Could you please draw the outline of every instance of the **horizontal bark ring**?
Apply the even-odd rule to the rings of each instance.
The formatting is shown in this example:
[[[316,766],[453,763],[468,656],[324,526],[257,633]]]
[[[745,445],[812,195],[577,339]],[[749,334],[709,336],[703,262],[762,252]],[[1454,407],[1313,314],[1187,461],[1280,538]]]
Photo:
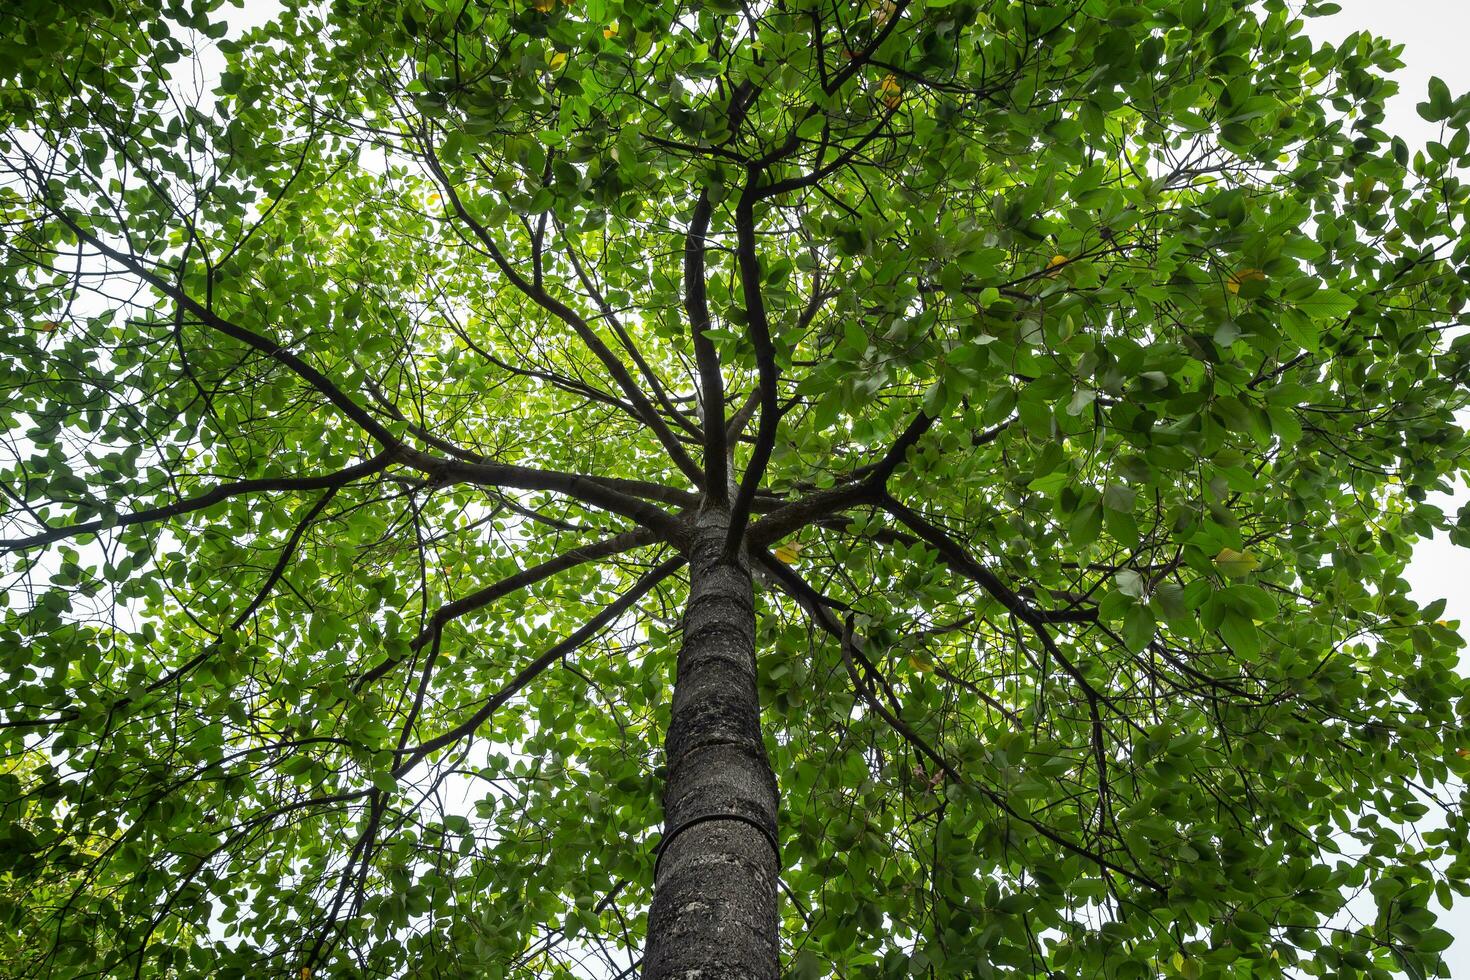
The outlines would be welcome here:
[[[712,812],[698,815],[685,821],[663,837],[655,849],[655,864],[653,876],[654,883],[658,882],[658,870],[662,855],[673,840],[685,830],[702,823],[718,820],[731,820],[747,824],[758,830],[771,846],[777,863],[777,868],[781,868],[780,847],[776,838],[769,828],[748,815],[730,812]]]

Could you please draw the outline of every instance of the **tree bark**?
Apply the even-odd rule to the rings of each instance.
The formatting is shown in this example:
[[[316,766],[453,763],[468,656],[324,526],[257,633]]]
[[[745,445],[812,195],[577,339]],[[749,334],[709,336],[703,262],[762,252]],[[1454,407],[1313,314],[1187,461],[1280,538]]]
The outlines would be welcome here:
[[[706,506],[698,516],[690,560],[690,591],[677,667],[671,720],[666,737],[665,831],[656,869],[642,977],[647,980],[778,980],[776,897],[778,873],[776,783],[761,737],[756,679],[754,601],[751,574],[742,557],[730,562],[723,557],[729,519],[728,511]]]

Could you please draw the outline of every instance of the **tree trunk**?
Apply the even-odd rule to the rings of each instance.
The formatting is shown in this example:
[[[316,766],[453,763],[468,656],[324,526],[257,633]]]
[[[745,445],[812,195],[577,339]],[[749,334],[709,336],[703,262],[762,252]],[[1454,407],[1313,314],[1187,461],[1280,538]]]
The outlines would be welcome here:
[[[689,565],[691,585],[676,673],[671,720],[666,737],[665,833],[657,865],[642,975],[645,980],[778,980],[776,893],[779,864],[776,845],[777,786],[761,738],[754,647],[755,632],[753,586],[748,566],[722,560],[729,513],[710,507],[699,513]]]

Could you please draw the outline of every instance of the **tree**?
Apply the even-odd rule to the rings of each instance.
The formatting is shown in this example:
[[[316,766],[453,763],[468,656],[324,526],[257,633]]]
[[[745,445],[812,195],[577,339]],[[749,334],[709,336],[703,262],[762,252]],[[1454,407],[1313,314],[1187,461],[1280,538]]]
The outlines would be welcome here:
[[[1418,110],[1445,134],[1417,151],[1379,129],[1400,48],[1365,34],[1317,47],[1283,0],[931,0],[627,3],[610,0],[291,0],[270,24],[233,39],[215,5],[29,1],[0,13],[3,288],[3,667],[0,799],[7,921],[26,924],[20,976],[642,976],[646,977],[1445,976],[1433,907],[1470,893],[1462,778],[1470,771],[1457,627],[1409,598],[1402,573],[1417,538],[1470,532],[1427,497],[1465,472],[1466,284],[1470,101],[1435,81]]]

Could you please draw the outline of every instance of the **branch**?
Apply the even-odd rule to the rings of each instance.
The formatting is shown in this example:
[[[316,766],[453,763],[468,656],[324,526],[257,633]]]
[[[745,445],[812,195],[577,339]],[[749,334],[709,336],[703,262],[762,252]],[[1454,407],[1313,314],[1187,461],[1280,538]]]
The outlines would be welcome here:
[[[725,551],[728,556],[734,554],[744,533],[756,490],[762,480],[773,449],[780,417],[778,382],[779,374],[761,287],[761,269],[755,247],[754,184],[759,172],[753,168],[749,171],[746,187],[737,204],[735,214],[737,237],[736,257],[746,314],[757,365],[760,397],[760,412],[755,443],[732,506]]]
[[[844,664],[855,689],[874,711],[882,719],[955,782],[960,783],[964,781],[956,769],[915,730],[886,707],[873,691],[871,681],[860,676],[854,660],[856,646],[853,633],[854,613],[848,612],[844,618],[839,638]]]
[[[341,486],[333,486],[324,493],[294,528],[271,571],[251,602],[230,624],[229,632],[239,630],[244,624],[268,598],[293,558],[305,533],[330,503]],[[146,692],[151,693],[168,685],[193,670],[211,656],[219,646],[217,641],[211,643],[188,661],[148,685]]]
[[[659,533],[670,541],[679,541],[686,537],[683,525],[668,513],[620,489],[624,481],[552,470],[543,470],[511,464],[440,459],[408,448],[400,453],[405,460],[437,480],[562,493],[608,511],[628,518]],[[641,488],[658,487],[662,485],[629,481]]]
[[[817,624],[842,643],[844,662],[859,694],[878,716],[958,784],[970,785],[1009,816],[1026,824],[1055,844],[1135,883],[1163,892],[1165,887],[1140,872],[1127,869],[1076,843],[1035,818],[1021,816],[1009,804],[1004,795],[990,788],[968,781],[912,728],[887,709],[857,673],[852,658],[855,642],[852,630],[853,615],[846,605],[831,600],[813,588],[796,573],[768,555],[758,556],[758,561],[797,602],[807,610]],[[838,623],[830,608],[847,612],[842,623]]]
[[[1048,654],[1078,686],[1086,697],[1092,722],[1102,788],[1100,792],[1106,794],[1106,770],[1101,748],[1102,726],[1098,704],[1105,704],[1117,711],[1111,699],[1104,697],[1069,658],[1064,655],[1047,628],[1049,622],[1095,622],[1095,612],[1088,610],[1070,610],[1052,613],[1035,609],[1007,586],[991,571],[978,563],[958,544],[941,530],[904,505],[885,493],[880,504],[922,538],[938,549],[946,563],[978,583],[1018,619],[1030,626]]]
[[[960,545],[939,528],[894,498],[884,493],[879,500],[881,506],[921,538],[938,550],[942,559],[952,568],[979,584],[1013,614],[1039,631],[1048,623],[1090,623],[1096,620],[1096,610],[1073,609],[1052,611],[1038,609],[1028,603],[1008,586],[992,571],[979,563]]]
[[[311,477],[285,478],[261,478],[220,485],[203,494],[160,507],[150,508],[114,518],[100,518],[63,527],[56,527],[29,537],[0,541],[0,552],[19,552],[71,537],[99,532],[114,526],[127,526],[153,522],[202,510],[236,496],[260,492],[303,491],[340,488],[360,477],[384,470],[392,461],[391,453],[385,451],[368,460],[334,473]]]
[[[730,416],[726,429],[725,440],[727,445],[735,442],[742,437],[745,427],[755,412],[759,404],[760,394],[758,390],[752,390],[748,395],[744,403]]]
[[[704,436],[704,462],[707,478],[706,492],[712,498],[727,502],[729,491],[729,464],[724,413],[724,385],[717,349],[705,332],[712,324],[707,297],[706,266],[706,238],[713,210],[706,190],[702,190],[693,210],[684,246],[684,281],[685,303],[700,381]]]
[[[71,217],[48,206],[47,210],[71,229],[81,240],[117,262],[195,315],[203,324],[266,354],[308,382],[396,458],[430,475],[446,479],[451,472],[467,482],[562,492],[670,535],[679,533],[676,523],[662,511],[579,475],[501,464],[441,460],[406,445],[322,373],[274,341],[224,319],[128,255],[108,245],[80,227]],[[619,363],[622,376],[643,401],[641,406],[668,438],[677,462],[681,456],[689,466],[685,471],[698,486],[703,477]],[[594,342],[602,344],[574,312],[546,296],[544,301],[562,309],[586,330]],[[531,288],[506,265],[504,269],[526,289]],[[602,349],[616,365],[616,359],[603,345]],[[456,208],[464,210],[455,196]]]
[[[844,620],[840,638],[844,661],[854,685],[877,715],[958,784],[971,785],[1009,816],[1030,826],[1047,839],[1072,853],[1085,858],[1136,883],[1164,892],[1164,887],[1146,876],[1118,865],[1099,854],[1074,842],[1036,819],[1023,816],[1012,808],[1002,793],[966,780],[953,766],[909,725],[886,708],[872,690],[871,683],[860,678],[853,661],[853,652],[856,647],[853,632],[853,613],[848,613]],[[1104,776],[1098,792],[1106,796],[1106,784]]]
[[[703,485],[704,476],[623,364],[580,315],[537,285],[527,281],[511,266],[486,228],[469,213],[425,136],[420,140],[425,160],[455,213],[477,238],[495,264],[511,284],[535,303],[568,325],[603,365],[666,450],[674,463],[695,485]]]
[[[898,467],[906,459],[907,453],[932,426],[936,418],[920,411],[886,453],[866,471],[864,482],[872,488],[881,490]],[[859,469],[854,475],[864,473],[864,469]]]
[[[566,242],[566,254],[580,282],[589,294],[646,381],[660,405],[671,419],[693,437],[698,438],[701,434],[700,430],[672,401],[665,386],[651,366],[643,356],[605,296],[588,274],[577,257],[576,250],[566,236],[565,230],[558,221],[557,226]]]
[[[80,240],[116,262],[187,310],[203,324],[264,354],[302,378],[385,449],[399,449],[403,444],[365,408],[360,405],[320,371],[275,341],[229,321],[189,296],[180,288],[146,267],[131,255],[108,245],[76,223],[68,214],[47,205],[47,210],[73,232]]]
[[[877,462],[854,470],[853,476],[861,479],[814,493],[774,510],[749,528],[749,538],[753,545],[763,547],[820,519],[862,504],[878,504],[886,494],[886,483],[906,457],[908,452],[931,427],[936,418],[920,412],[895,442]]]
[[[409,644],[409,652],[416,653],[432,640],[449,622],[563,571],[600,558],[610,557],[655,541],[654,535],[646,530],[640,529],[615,535],[568,551],[438,607],[432,615],[429,623]],[[355,686],[360,687],[385,677],[402,660],[390,658],[364,674]]]
[[[757,193],[762,200],[815,185],[851,162],[883,131],[897,110],[896,107],[887,109],[877,123],[855,143],[826,164],[807,174],[797,177],[792,177],[761,187]]]
[[[815,492],[776,509],[750,526],[747,537],[752,547],[764,547],[820,519],[863,504],[877,504],[877,497],[869,487],[862,483],[854,483]]]
[[[642,421],[634,406],[578,379],[551,372],[515,366],[493,355],[457,325],[450,322],[449,327],[466,346],[494,366],[514,376],[534,378],[566,392],[619,409],[636,421]]]
[[[501,706],[560,658],[574,651],[629,609],[646,594],[685,563],[684,556],[676,556],[665,561],[639,579],[634,586],[571,634],[538,657],[525,667],[464,722],[416,747],[402,751],[408,756],[391,771],[394,778],[403,778],[426,756],[471,734]]]
[[[825,94],[830,95],[834,93],[869,62],[896,27],[912,0],[899,0],[894,5],[888,19],[869,45],[859,52],[841,69],[832,75],[823,88]]]
[[[414,421],[408,416],[391,400],[383,389],[367,372],[363,371],[366,386],[370,397],[389,415],[404,425],[407,430],[427,445],[450,456],[471,461],[480,461],[485,458],[479,453],[457,445],[448,439],[437,435],[424,425]]]

